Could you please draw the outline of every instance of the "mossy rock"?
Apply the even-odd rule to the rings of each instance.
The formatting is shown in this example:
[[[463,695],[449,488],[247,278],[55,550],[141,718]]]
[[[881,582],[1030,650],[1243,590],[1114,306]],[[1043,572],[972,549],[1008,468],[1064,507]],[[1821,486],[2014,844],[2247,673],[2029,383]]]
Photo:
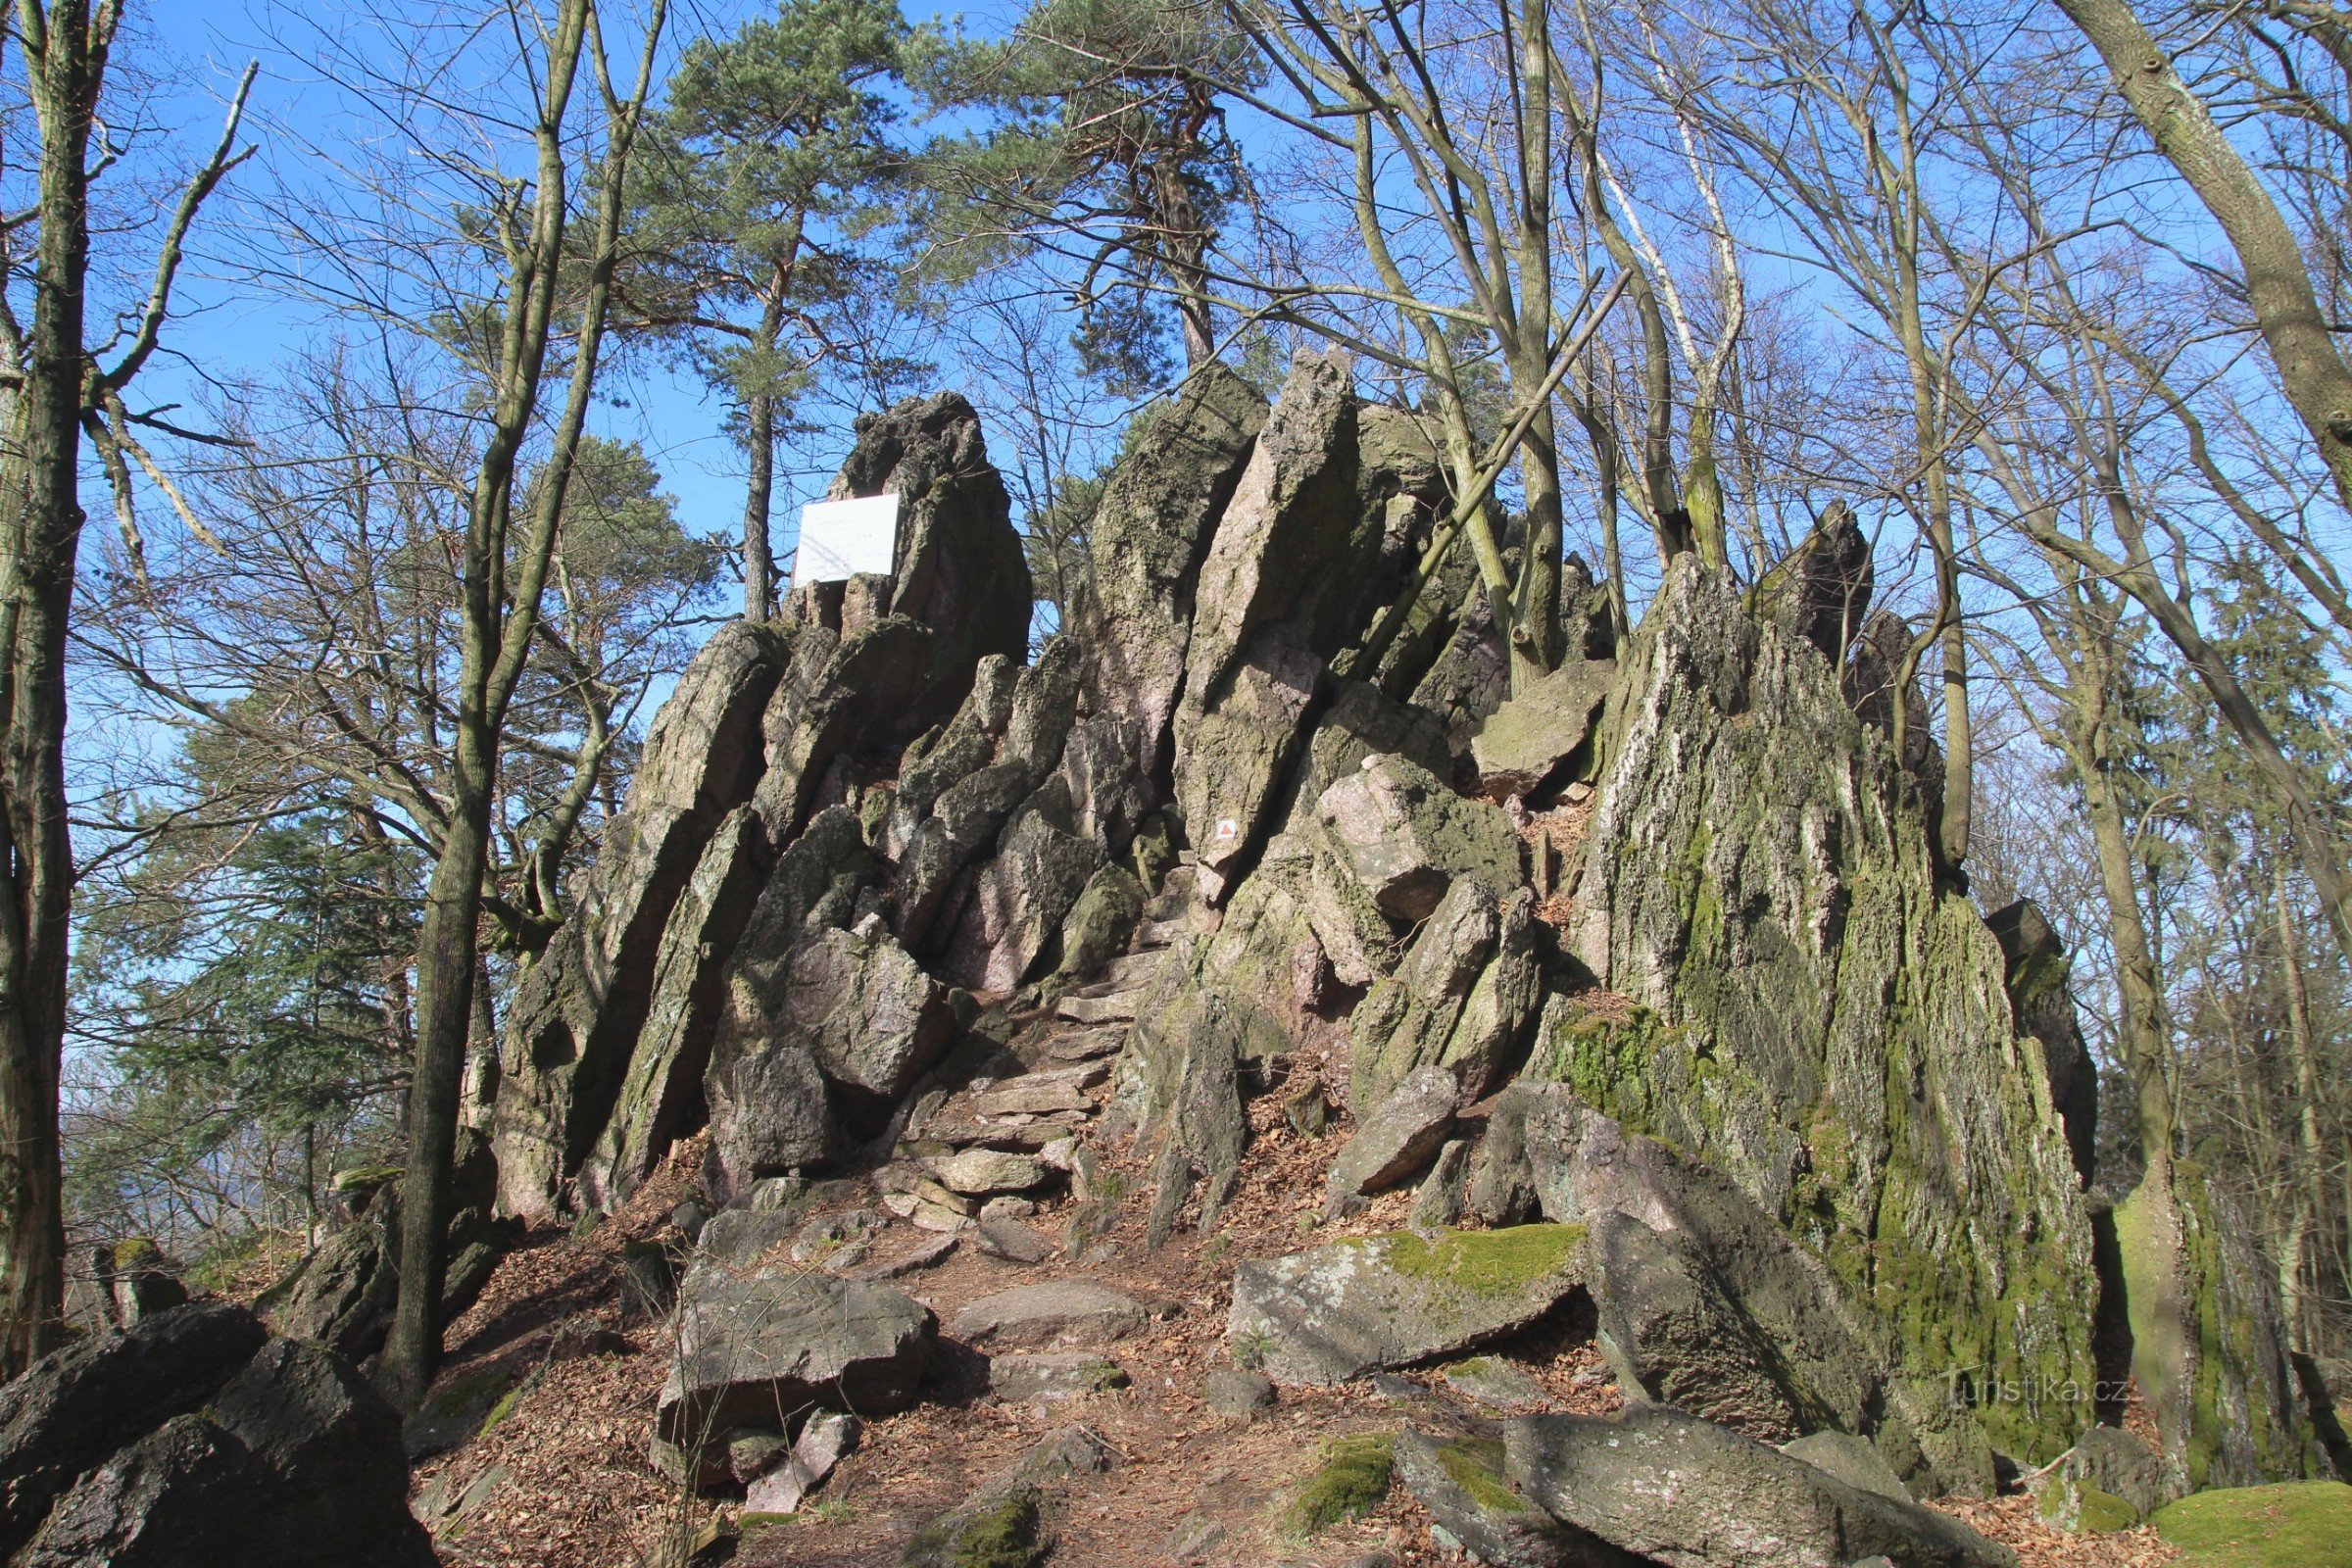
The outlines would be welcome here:
[[[975,1499],[912,1538],[901,1558],[902,1568],[1030,1568],[1044,1556],[1039,1492],[1033,1487],[1018,1487]]]
[[[1498,1439],[1461,1439],[1441,1444],[1436,1451],[1446,1476],[1483,1509],[1505,1514],[1535,1513],[1535,1508],[1511,1487],[1506,1479],[1504,1446]]]
[[[1377,1433],[1336,1438],[1324,1443],[1317,1468],[1300,1483],[1281,1509],[1277,1527],[1282,1535],[1308,1540],[1337,1525],[1364,1517],[1379,1506],[1389,1491],[1393,1477],[1395,1435]]]
[[[2352,1568],[2352,1487],[2339,1482],[2304,1482],[2203,1492],[2160,1509],[2152,1520],[2161,1538],[2181,1551],[2179,1568]]]

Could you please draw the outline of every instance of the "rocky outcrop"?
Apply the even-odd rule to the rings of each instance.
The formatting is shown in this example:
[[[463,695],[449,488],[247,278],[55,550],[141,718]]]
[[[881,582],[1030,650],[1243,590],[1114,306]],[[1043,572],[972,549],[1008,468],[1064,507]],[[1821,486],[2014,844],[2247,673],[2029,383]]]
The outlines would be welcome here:
[[[1398,606],[1448,495],[1444,466],[1412,413],[1360,401],[1344,356],[1299,355],[1273,411],[1236,374],[1211,367],[1138,422],[1104,483],[1061,629],[1025,664],[1029,586],[970,409],[942,396],[864,421],[834,494],[900,493],[905,523],[893,573],[796,590],[775,629],[729,628],[681,685],[580,904],[515,1000],[497,1112],[505,1202],[526,1214],[621,1201],[685,1134],[709,1126],[703,1245],[685,1301],[710,1331],[682,1349],[656,1451],[672,1473],[795,1489],[785,1405],[911,1400],[936,1330],[885,1278],[958,1283],[980,1268],[1034,1282],[954,1313],[949,1336],[981,1352],[1137,1341],[1147,1307],[1054,1273],[1120,1248],[1123,1187],[1103,1141],[1131,1137],[1151,1182],[1145,1245],[1230,1212],[1276,1092],[1332,1218],[1379,1203],[1411,1227],[1240,1268],[1229,1325],[1235,1357],[1312,1383],[1437,1363],[1517,1333],[1588,1322],[1637,1429],[1702,1469],[1700,1517],[1784,1482],[1792,1560],[1848,1525],[1899,1561],[1978,1561],[1909,1514],[1908,1493],[1989,1491],[2000,1458],[2041,1465],[2077,1441],[2096,1293],[2084,1191],[2092,1087],[2054,938],[2023,908],[1980,920],[1933,847],[1937,772],[1918,692],[1896,689],[1907,632],[1869,608],[1869,540],[1842,511],[1749,591],[1679,558],[1625,646],[1610,588],[1563,563],[1566,663],[1506,701],[1506,649],[1465,552]],[[2209,1340],[2154,1371],[2177,1477],[2289,1473],[2307,1449],[2253,1265],[2201,1210],[2162,1234],[2156,1274]],[[1493,1556],[1714,1560],[1621,1498],[1582,1496],[1433,1436],[1396,1462],[1447,1531]],[[379,1317],[360,1238],[318,1270],[319,1333]],[[1042,1490],[1023,1482],[955,1521],[1033,1552],[1052,1528]],[[1114,1364],[1082,1348],[1003,1371],[1023,1399],[1079,1391]],[[1509,1411],[1544,1395],[1496,1375],[1468,1396]],[[1365,634],[1393,606],[1396,630],[1373,660]]]
[[[1009,500],[1001,476],[989,460],[978,415],[960,395],[944,393],[857,418],[857,443],[826,495],[831,501],[895,492],[901,497],[897,554],[884,612],[929,628],[933,636],[927,681],[904,710],[866,715],[903,744],[953,710],[961,702],[977,661],[993,654],[1018,662],[1026,652],[1033,586],[1026,559],[1009,519]]]
[[[1187,656],[1185,688],[1175,715],[1175,797],[1199,856],[1202,894],[1215,905],[1261,846],[1306,719],[1321,697],[1324,662],[1352,633],[1339,615],[1354,515],[1356,406],[1346,355],[1298,357],[1216,527],[1200,568]]]
[[[1950,1381],[2052,1389],[2093,1381],[2088,1333],[2096,1298],[2088,1220],[2039,1042],[2018,1031],[1999,945],[1962,896],[1938,879],[1921,808],[1878,735],[1849,713],[1821,651],[1756,621],[1729,584],[1679,558],[1633,641],[1602,743],[1607,764],[1574,891],[1576,954],[1603,983],[1647,1010],[1628,1022],[1556,1007],[1544,1024],[1529,1073],[1571,1083],[1592,1106],[1704,1157],[1859,1292],[1858,1304],[1897,1335],[1898,1378],[1915,1407],[1949,1399]],[[1921,1435],[1945,1485],[1987,1489],[1991,1446],[2038,1462],[2068,1446],[2087,1411],[2055,1399],[1984,1402],[1973,1426]]]
[[[200,1302],[163,1312],[54,1352],[0,1391],[0,1545],[12,1562],[52,1568],[105,1561],[132,1568],[270,1568],[334,1560],[371,1568],[425,1568],[434,1561],[427,1538],[406,1508],[408,1475],[398,1418],[341,1358],[317,1346],[270,1337],[252,1315],[220,1302]]]
[[[1147,409],[1130,430],[1126,452],[1107,479],[1089,529],[1090,577],[1074,617],[1092,655],[1087,682],[1098,712],[1122,714],[1135,725],[1140,775],[1162,786],[1172,776],[1171,724],[1185,676],[1200,562],[1268,415],[1264,398],[1225,366],[1213,364],[1187,381],[1175,397]]]
[[[502,1038],[496,1118],[501,1203],[508,1212],[528,1216],[548,1213],[562,1186],[600,1138],[648,1013],[662,932],[720,817],[750,799],[762,771],[760,716],[783,670],[784,647],[767,629],[740,621],[723,628],[696,659],[657,716],[621,814],[611,823],[579,903],[516,990]]]

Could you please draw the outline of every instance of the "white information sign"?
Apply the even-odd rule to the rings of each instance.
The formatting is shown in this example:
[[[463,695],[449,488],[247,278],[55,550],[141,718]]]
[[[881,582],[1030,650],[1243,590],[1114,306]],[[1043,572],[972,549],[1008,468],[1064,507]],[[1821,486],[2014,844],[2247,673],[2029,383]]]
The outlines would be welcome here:
[[[899,497],[895,492],[873,497],[808,504],[803,510],[793,579],[795,589],[812,582],[839,581],[860,573],[890,574],[895,568]]]

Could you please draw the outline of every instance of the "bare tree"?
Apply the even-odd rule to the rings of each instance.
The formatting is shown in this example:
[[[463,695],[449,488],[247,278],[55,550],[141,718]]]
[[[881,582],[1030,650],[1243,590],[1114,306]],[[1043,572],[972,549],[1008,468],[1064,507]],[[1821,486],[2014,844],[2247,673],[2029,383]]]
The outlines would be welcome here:
[[[58,1115],[73,868],[63,750],[67,723],[66,656],[83,514],[78,493],[82,435],[92,431],[127,496],[122,454],[138,448],[123,396],[159,347],[188,231],[204,202],[244,155],[234,147],[251,72],[240,82],[219,143],[182,191],[159,243],[151,285],[126,333],[93,343],[88,330],[92,185],[122,149],[102,142],[93,158],[99,102],[122,18],[122,0],[18,0],[13,28],[36,129],[37,192],[25,220],[12,220],[0,238],[0,371],[8,391],[6,442],[0,449],[0,872],[8,881],[0,903],[0,1379],[12,1376],[56,1341],[62,1305],[62,1230]],[[21,293],[30,292],[29,320],[20,314]]]

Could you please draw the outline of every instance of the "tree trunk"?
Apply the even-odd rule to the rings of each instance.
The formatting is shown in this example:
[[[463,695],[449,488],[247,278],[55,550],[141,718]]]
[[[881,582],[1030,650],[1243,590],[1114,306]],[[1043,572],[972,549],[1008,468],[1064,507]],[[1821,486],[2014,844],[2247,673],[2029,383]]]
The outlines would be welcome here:
[[[470,1020],[492,786],[488,765],[495,742],[484,736],[478,715],[462,715],[452,778],[452,808],[444,846],[429,882],[417,950],[416,1025],[418,1046],[408,1104],[409,1145],[402,1190],[398,1294],[394,1321],[379,1365],[378,1381],[398,1406],[408,1410],[420,1401],[440,1349],[439,1306],[445,1279],[447,1227],[451,1217],[452,1166]]]
[[[65,652],[82,518],[77,490],[80,416],[83,405],[85,282],[88,261],[87,148],[114,21],[111,7],[92,19],[87,0],[59,0],[40,26],[26,25],[20,40],[41,139],[37,201],[38,242],[31,327],[24,341],[7,451],[0,458],[0,869],[8,880],[0,905],[0,1380],[13,1377],[62,1339],[63,1237],[58,1112],[73,872],[62,750],[67,718]]]
[[[2176,1119],[2166,1068],[2168,1052],[2161,975],[2149,942],[2131,857],[2130,837],[2115,791],[2099,758],[2100,742],[2078,729],[2074,748],[2094,841],[2122,1006],[2117,1039],[2132,1085],[2143,1159],[2152,1164],[2170,1157]]]
[[[2337,349],[2292,227],[2201,102],[2183,84],[2127,0],[2059,0],[2060,7],[2094,46],[2114,77],[2118,92],[2227,234],[2241,263],[2248,302],[2277,368],[2282,388],[2329,466],[2341,503],[2352,508],[2352,372]]]
[[[2294,1276],[2295,1287],[2288,1298],[2290,1331],[2295,1348],[2307,1353],[2317,1351],[2308,1294],[2319,1272],[2305,1253],[2312,1246],[2326,1210],[2326,1148],[2320,1120],[2320,1075],[2312,1024],[2307,977],[2302,963],[2300,926],[2295,917],[2283,858],[2277,861],[2276,892],[2280,957],[2285,973],[2290,1047],[2293,1053],[2300,1109],[2299,1130],[2301,1176],[2291,1250],[2278,1259],[2282,1274]]]
[[[754,395],[747,403],[748,483],[743,524],[744,618],[760,624],[770,619],[777,591],[771,551],[770,518],[774,458],[774,399],[764,392]]]

